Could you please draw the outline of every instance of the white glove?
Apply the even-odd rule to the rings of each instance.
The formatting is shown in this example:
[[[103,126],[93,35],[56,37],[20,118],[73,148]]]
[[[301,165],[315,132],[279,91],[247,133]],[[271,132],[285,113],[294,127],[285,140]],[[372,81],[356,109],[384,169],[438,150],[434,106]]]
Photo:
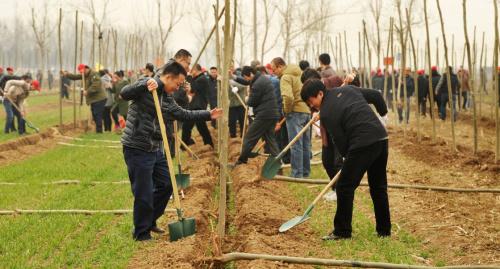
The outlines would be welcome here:
[[[388,118],[386,114],[385,116],[381,117],[380,116],[378,117],[384,127],[385,127],[387,126]]]
[[[233,93],[236,94],[238,93],[239,89],[237,87],[233,87],[232,90]]]

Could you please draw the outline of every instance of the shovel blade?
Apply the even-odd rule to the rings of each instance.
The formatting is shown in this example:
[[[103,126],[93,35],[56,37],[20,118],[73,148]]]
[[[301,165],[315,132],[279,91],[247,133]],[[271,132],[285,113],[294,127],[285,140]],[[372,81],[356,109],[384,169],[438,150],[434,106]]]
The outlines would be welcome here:
[[[174,222],[168,224],[169,234],[169,238],[171,242],[173,242],[185,237],[187,237],[195,234],[196,232],[196,223],[194,218],[184,218],[184,219]]]
[[[304,215],[302,216],[297,216],[286,222],[280,226],[279,231],[281,233],[282,233],[306,221],[311,217]]]
[[[273,179],[278,173],[281,168],[281,160],[277,159],[273,156],[269,156],[265,163],[263,167],[262,166],[261,176],[266,179]]]
[[[177,184],[180,189],[185,189],[189,187],[190,183],[190,176],[191,175],[187,174],[180,173],[175,175]]]

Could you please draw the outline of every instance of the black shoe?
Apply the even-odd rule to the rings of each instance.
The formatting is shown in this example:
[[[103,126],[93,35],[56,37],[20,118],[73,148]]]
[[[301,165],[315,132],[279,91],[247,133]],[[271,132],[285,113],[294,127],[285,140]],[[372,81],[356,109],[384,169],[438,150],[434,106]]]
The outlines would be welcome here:
[[[350,237],[335,235],[333,232],[327,235],[322,237],[322,240],[327,241],[331,241],[344,240],[352,238],[349,236]]]
[[[161,234],[165,233],[165,230],[162,229],[156,226],[155,226],[151,228],[151,232],[158,233],[156,234]]]
[[[259,153],[257,152],[251,152],[248,154],[248,158],[255,158],[259,156]]]
[[[387,234],[378,234],[378,237],[381,238],[390,238],[391,236],[391,234],[389,233]]]

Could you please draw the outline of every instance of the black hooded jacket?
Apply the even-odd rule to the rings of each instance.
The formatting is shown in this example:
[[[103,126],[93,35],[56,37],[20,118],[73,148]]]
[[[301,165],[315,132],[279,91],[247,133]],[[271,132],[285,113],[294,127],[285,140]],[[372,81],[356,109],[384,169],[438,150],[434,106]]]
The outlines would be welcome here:
[[[251,88],[247,104],[252,107],[255,115],[256,119],[280,119],[280,112],[279,110],[274,87],[270,79],[264,75],[257,73],[254,77],[251,83]]]

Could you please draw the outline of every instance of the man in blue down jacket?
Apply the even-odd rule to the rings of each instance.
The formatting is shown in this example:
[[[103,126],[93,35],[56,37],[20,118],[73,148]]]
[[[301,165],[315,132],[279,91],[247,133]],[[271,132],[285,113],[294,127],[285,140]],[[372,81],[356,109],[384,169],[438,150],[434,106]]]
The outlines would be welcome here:
[[[279,150],[275,135],[275,127],[280,117],[278,105],[271,80],[259,72],[258,74],[251,66],[244,66],[242,70],[242,75],[245,80],[250,81],[250,92],[247,103],[249,106],[253,107],[255,118],[244,138],[242,151],[236,165],[246,163],[252,150],[260,138],[263,138],[267,145],[271,155],[276,156]]]
[[[133,238],[138,241],[151,240],[150,232],[162,233],[164,231],[156,226],[156,220],[163,214],[172,193],[172,187],[168,169],[174,169],[168,167],[163,150],[160,128],[151,91],[158,88],[157,92],[164,118],[172,117],[177,120],[203,120],[208,121],[219,117],[223,114],[219,108],[211,111],[188,111],[177,105],[172,95],[183,83],[187,73],[183,66],[175,61],[164,67],[160,76],[156,78],[145,78],[123,88],[120,94],[122,99],[131,102],[128,112],[126,124],[121,141],[123,145],[123,152],[134,197],[134,210],[133,215],[134,225]]]
[[[322,239],[327,240],[336,240],[350,238],[352,233],[352,215],[354,195],[355,190],[359,185],[363,176],[367,171],[371,197],[374,205],[376,221],[376,230],[379,236],[391,236],[391,226],[389,206],[387,191],[387,179],[386,170],[388,155],[388,135],[382,122],[368,104],[373,104],[380,116],[384,117],[387,113],[387,107],[380,92],[370,89],[364,89],[349,85],[327,90],[321,80],[311,79],[304,84],[301,93],[301,97],[312,109],[320,112],[321,125],[325,128],[328,136],[332,138],[339,151],[345,158],[339,179],[336,184],[337,202],[337,208],[334,220],[334,230]],[[334,160],[322,160],[328,162]]]

